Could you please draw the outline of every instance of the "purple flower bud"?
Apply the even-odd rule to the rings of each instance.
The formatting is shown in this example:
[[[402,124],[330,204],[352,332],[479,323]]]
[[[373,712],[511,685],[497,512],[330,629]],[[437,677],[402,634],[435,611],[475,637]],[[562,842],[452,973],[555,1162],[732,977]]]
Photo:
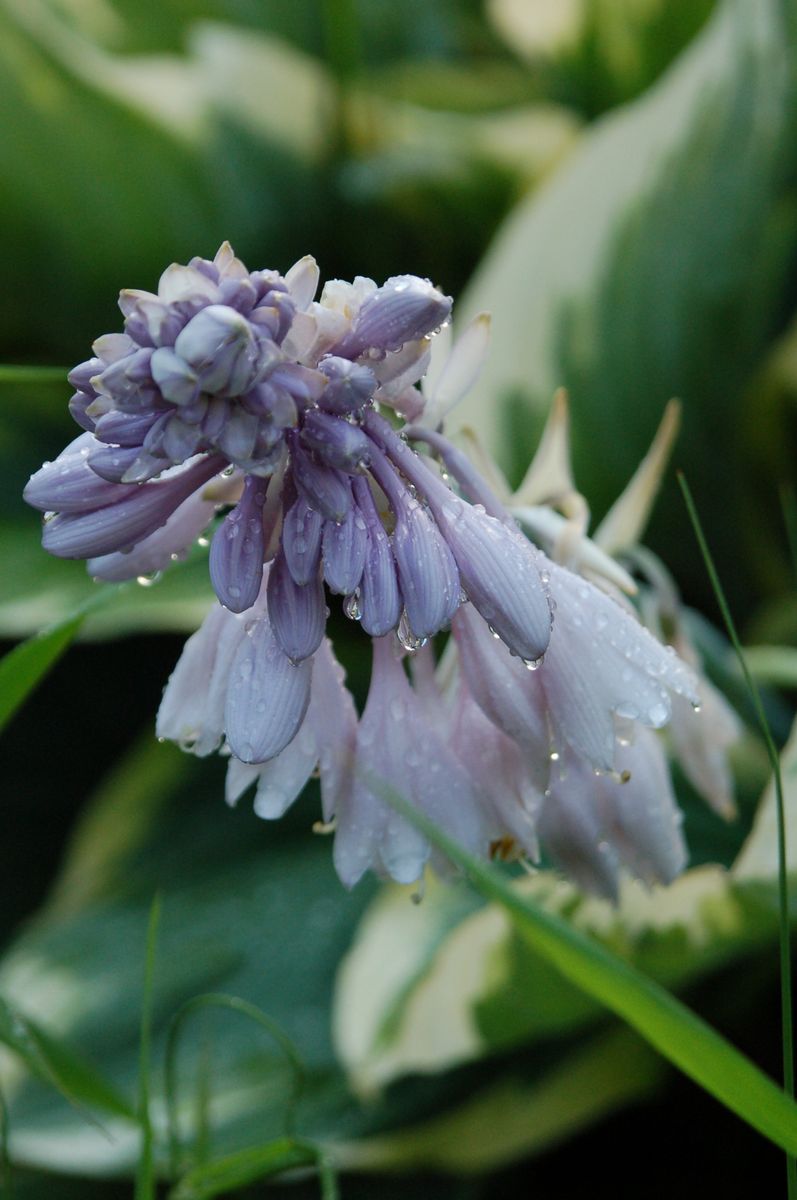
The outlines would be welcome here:
[[[249,322],[233,308],[213,303],[196,314],[179,334],[174,345],[175,353],[198,373],[203,391],[224,394],[231,397],[243,394],[255,383],[264,368],[277,355],[264,352],[262,343],[258,343]]]
[[[98,418],[94,432],[97,438],[103,442],[124,447],[140,446],[157,417],[156,412],[147,412],[139,414],[126,413],[113,410]]]
[[[86,513],[107,505],[114,505],[138,490],[135,486],[126,487],[109,483],[97,475],[89,466],[88,459],[93,450],[101,446],[90,433],[83,433],[68,446],[54,462],[46,464],[31,476],[23,494],[27,503],[43,512],[60,512],[74,514]]]
[[[254,604],[259,593],[262,580],[264,553],[263,507],[265,503],[267,486],[264,480],[251,476],[246,477],[242,497],[236,506],[225,518],[214,535],[210,550],[209,563],[211,581],[220,602],[234,613],[244,612]]]
[[[76,366],[68,373],[67,378],[70,384],[79,392],[85,393],[93,398],[96,393],[90,382],[103,368],[105,364],[96,356]]]
[[[303,586],[297,585],[290,574],[283,553],[278,553],[270,569],[267,590],[269,616],[275,637],[284,654],[293,662],[300,662],[314,653],[323,638],[327,614],[323,589],[320,578],[316,577]]]
[[[491,627],[512,652],[527,662],[535,662],[541,658],[548,646],[551,633],[551,611],[537,565],[537,552],[520,533],[485,513],[481,506],[470,506],[445,488],[446,495],[435,502],[428,496],[439,526],[456,559],[465,593]]]
[[[179,406],[190,403],[196,399],[200,392],[200,387],[196,371],[181,357],[170,348],[162,346],[153,352],[151,362],[152,377],[159,387],[164,399]]]
[[[366,298],[351,330],[335,348],[335,353],[344,357],[355,358],[368,351],[386,352],[399,350],[405,343],[419,339],[439,328],[449,317],[452,302],[428,281],[411,275],[391,277],[379,288]]]
[[[256,417],[237,406],[228,417],[222,430],[215,440],[219,450],[233,462],[242,462],[250,459],[254,450],[259,429],[259,423]]]
[[[68,405],[70,414],[80,427],[89,432],[95,431],[95,421],[87,412],[87,408],[92,404],[95,396],[93,392],[89,394],[79,391],[74,394],[70,400]]]
[[[45,524],[42,539],[43,547],[58,557],[81,558],[100,556],[131,547],[165,524],[172,512],[193,492],[223,468],[224,461],[214,457],[204,459],[164,480],[128,487],[98,481],[102,488],[113,489],[114,496],[123,489],[123,498],[115,502],[108,501],[106,507],[73,513],[60,512]]]
[[[365,433],[357,426],[344,419],[319,410],[310,410],[305,415],[300,437],[302,444],[328,465],[349,473],[361,473],[370,462],[371,442]]]
[[[337,469],[319,464],[312,456],[303,449],[295,437],[291,446],[293,478],[298,490],[310,506],[322,514],[326,519],[339,522],[344,520],[351,505],[351,490],[348,478]]]
[[[325,391],[326,382],[323,374],[319,371],[295,363],[285,363],[277,366],[269,373],[268,380],[271,385],[285,390],[296,401],[313,404],[317,402]]]
[[[89,454],[88,461],[92,471],[102,478],[113,483],[130,482],[138,482],[159,473],[168,467],[169,463],[163,459],[152,460],[148,474],[142,476],[138,475],[135,480],[130,479],[127,472],[138,462],[142,447],[138,446],[124,448],[101,443]]]
[[[200,488],[177,507],[163,526],[138,543],[128,553],[118,552],[87,560],[87,570],[92,577],[113,582],[126,580],[159,572],[169,567],[174,559],[184,557],[193,544],[210,522],[215,512],[215,502],[204,498],[204,488]]]
[[[325,410],[341,415],[356,414],[370,401],[377,386],[376,377],[370,368],[340,357],[328,356],[319,361],[319,370],[330,381],[318,401]]]
[[[397,627],[401,613],[401,597],[396,576],[396,568],[388,537],[378,513],[369,485],[366,480],[358,478],[352,481],[356,502],[366,521],[368,538],[359,594],[360,621],[364,630],[373,637],[381,637]]]
[[[436,526],[422,505],[406,491],[391,466],[375,448],[372,465],[373,473],[389,500],[396,522],[391,542],[409,626],[415,638],[426,639],[447,625],[460,603],[460,587],[459,576],[454,558]]]
[[[292,741],[304,718],[309,702],[313,660],[309,658],[296,664],[290,661],[279,646],[267,616],[254,621],[239,645],[231,664],[225,709],[225,730],[230,748],[237,758],[246,763],[264,762],[276,756]]]
[[[382,418],[370,413],[367,424],[397,466],[425,495],[440,530],[455,557],[465,592],[491,627],[516,655],[529,662],[539,660],[550,642],[551,612],[538,567],[538,553],[515,527],[488,515],[481,505],[472,506],[455,495],[392,430]]]
[[[368,537],[366,522],[358,506],[354,504],[342,523],[325,522],[323,536],[323,552],[324,578],[331,591],[345,595],[352,594],[359,584],[364,569]]]
[[[282,549],[288,569],[295,583],[301,587],[317,576],[320,555],[323,519],[318,511],[308,505],[304,499],[299,497],[285,514],[282,530]]]

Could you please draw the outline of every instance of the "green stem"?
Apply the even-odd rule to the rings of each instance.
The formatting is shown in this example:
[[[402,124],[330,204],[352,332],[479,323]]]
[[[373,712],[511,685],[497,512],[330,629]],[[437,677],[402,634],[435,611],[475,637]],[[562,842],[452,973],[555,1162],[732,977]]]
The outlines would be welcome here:
[[[793,1099],[795,1095],[792,1002],[791,956],[785,812],[780,758],[772,736],[758,687],[749,669],[724,591],[705,536],[690,489],[683,473],[678,472],[678,480],[717,602],[746,683],[772,768],[776,799],[778,851],[779,939],[780,954],[781,1010],[784,1091]],[[787,1153],[788,1200],[797,1200],[797,1159]]]
[[[156,894],[151,905],[147,933],[143,1000],[142,1007],[139,1062],[139,1089],[138,1106],[142,1132],[142,1144],[135,1183],[135,1200],[155,1200],[155,1177],[153,1155],[153,1134],[150,1107],[150,1083],[153,997],[156,950],[161,907],[160,895]]]
[[[194,1012],[211,1007],[222,1007],[239,1013],[255,1022],[268,1032],[281,1048],[292,1071],[293,1083],[286,1105],[284,1127],[285,1137],[292,1138],[295,1126],[295,1111],[305,1080],[304,1066],[293,1043],[279,1025],[254,1005],[238,997],[219,993],[205,993],[192,998],[183,1004],[173,1016],[168,1030],[165,1054],[165,1090],[172,1176],[176,1177],[180,1169],[180,1150],[177,1095],[177,1059],[176,1054],[180,1035],[186,1020]]]

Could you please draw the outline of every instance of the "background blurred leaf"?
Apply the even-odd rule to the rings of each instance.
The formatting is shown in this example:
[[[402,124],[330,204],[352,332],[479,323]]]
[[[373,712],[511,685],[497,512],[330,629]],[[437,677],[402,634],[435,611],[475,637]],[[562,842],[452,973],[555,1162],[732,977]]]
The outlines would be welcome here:
[[[604,510],[643,453],[666,399],[677,393],[684,401],[685,429],[677,452],[691,479],[722,573],[742,584],[735,563],[739,532],[758,504],[737,486],[744,475],[743,449],[734,438],[734,416],[746,382],[777,324],[797,241],[791,179],[795,164],[794,25],[779,0],[750,5],[741,0],[725,0],[702,34],[651,92],[595,129],[549,185],[521,205],[505,224],[460,306],[461,319],[487,307],[494,315],[492,352],[478,390],[462,405],[461,420],[477,426],[515,476],[529,457],[555,386],[566,385],[573,396],[575,477],[598,511]],[[669,535],[669,564],[686,585],[699,569],[687,539],[673,536],[682,523],[680,506],[662,501],[657,536]],[[512,422],[512,460],[505,435]]]
[[[554,5],[545,0],[488,0],[487,11],[495,27],[509,46],[527,60],[533,71],[544,79],[547,92],[564,99],[586,115],[594,116],[639,94],[654,81],[674,56],[694,37],[714,5],[714,0],[558,0]]]
[[[409,912],[403,889],[387,888],[373,903],[341,968],[335,996],[336,1045],[356,1087],[369,1092],[404,1074],[432,1072],[524,1044],[542,1044],[578,1032],[606,1019],[601,1006],[561,976],[542,954],[529,947],[500,906],[490,904],[469,915],[456,889],[436,884],[420,907]],[[725,872],[714,866],[690,871],[668,888],[648,892],[639,884],[627,881],[618,907],[584,895],[547,871],[515,883],[515,890],[592,936],[626,960],[671,988],[682,988],[769,940],[775,928],[774,918],[732,890]],[[379,979],[379,985],[365,988],[364,979]],[[419,947],[414,962],[405,947]]]
[[[310,834],[310,796],[278,827],[256,820],[247,805],[225,816],[219,765],[205,760],[197,770],[186,757],[158,744],[135,752],[87,810],[49,904],[0,961],[0,993],[28,1019],[101,1064],[110,1086],[131,1098],[135,1090],[146,917],[153,892],[162,891],[163,908],[154,991],[152,1114],[160,1144],[159,1161],[165,1164],[165,1118],[161,1068],[167,1024],[179,1005],[201,992],[222,990],[255,1004],[281,1025],[299,1049],[306,1068],[306,1085],[296,1114],[299,1134],[326,1142],[344,1142],[441,1109],[473,1091],[473,1080],[440,1078],[363,1107],[351,1094],[331,1046],[329,1011],[334,973],[358,918],[376,889],[371,882],[347,894],[335,876],[327,842]],[[292,1076],[279,1049],[234,1015],[208,1012],[204,1029],[191,1025],[182,1040],[178,1103],[181,1129],[189,1131],[196,1112],[197,1064],[204,1038],[212,1080],[209,1103],[212,1157],[233,1153],[281,1136]],[[125,1121],[107,1120],[111,1141],[73,1114],[43,1083],[3,1065],[0,1074],[9,1103],[11,1156],[16,1163],[65,1172],[106,1175],[130,1172],[138,1154],[138,1137]]]
[[[538,1153],[617,1108],[648,1095],[659,1083],[664,1072],[663,1064],[641,1040],[623,1030],[598,1035],[572,1050],[563,1051],[553,1066],[530,1081],[511,1068],[500,1081],[483,1089],[450,1112],[417,1125],[339,1148],[338,1154],[345,1165],[361,1169],[408,1170],[417,1165],[459,1173],[492,1170],[524,1154]]]

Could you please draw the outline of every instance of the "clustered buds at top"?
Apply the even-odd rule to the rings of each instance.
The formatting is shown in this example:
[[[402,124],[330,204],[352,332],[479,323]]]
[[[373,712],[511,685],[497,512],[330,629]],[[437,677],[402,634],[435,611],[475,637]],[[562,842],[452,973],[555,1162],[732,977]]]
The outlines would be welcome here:
[[[160,570],[186,553],[219,509],[227,508],[212,537],[208,567],[219,603],[188,643],[163,696],[157,732],[201,756],[222,748],[229,756],[227,799],[232,803],[253,783],[260,816],[279,817],[318,768],[325,819],[336,821],[335,863],[349,887],[369,868],[407,883],[418,880],[428,859],[445,868],[426,841],[385,799],[385,785],[397,789],[473,852],[537,856],[539,838],[554,860],[589,887],[613,896],[621,867],[650,882],[672,879],[685,858],[676,813],[654,729],[668,722],[674,705],[684,730],[697,695],[693,674],[607,593],[547,557],[525,538],[486,480],[438,430],[445,412],[476,380],[487,343],[488,320],[478,316],[424,391],[418,386],[431,360],[433,337],[447,325],[452,302],[427,280],[399,275],[379,287],[370,279],[328,283],[317,303],[318,269],[309,256],[286,272],[248,271],[225,243],[212,261],[197,258],[164,271],[157,293],[126,291],[120,295],[125,331],[98,338],[93,358],[73,370],[71,412],[83,431],[59,457],[33,474],[24,496],[45,514],[43,544],[58,557],[85,558],[94,577],[119,580]],[[371,690],[359,721],[325,631],[329,600],[335,596],[375,642]],[[429,638],[453,629],[447,658],[435,673]],[[401,658],[406,652],[418,664],[410,679]],[[401,430],[386,409],[415,423]],[[643,727],[631,746],[625,733],[635,725]]]

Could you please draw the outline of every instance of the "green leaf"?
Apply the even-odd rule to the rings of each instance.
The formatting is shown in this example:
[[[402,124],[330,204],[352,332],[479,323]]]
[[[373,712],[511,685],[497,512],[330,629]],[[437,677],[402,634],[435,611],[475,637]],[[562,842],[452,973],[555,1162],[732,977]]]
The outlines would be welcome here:
[[[505,1077],[483,1089],[448,1113],[395,1132],[337,1148],[336,1154],[341,1165],[362,1170],[407,1170],[417,1166],[460,1173],[495,1169],[519,1157],[541,1152],[564,1137],[568,1138],[610,1112],[646,1096],[657,1087],[664,1073],[662,1061],[639,1039],[624,1029],[597,1036],[573,1050],[564,1049],[553,1066],[528,1080],[515,1068]]]
[[[458,419],[477,428],[514,475],[527,464],[556,386],[566,386],[572,398],[575,478],[598,513],[606,509],[643,454],[667,400],[675,394],[684,401],[684,431],[678,449],[680,462],[699,485],[699,504],[721,563],[737,563],[739,530],[728,510],[748,469],[735,433],[743,391],[779,320],[797,241],[797,214],[790,202],[790,174],[797,158],[793,25],[781,0],[724,0],[703,31],[648,94],[597,124],[547,185],[523,201],[504,223],[459,307],[461,321],[487,308],[493,315],[493,345],[479,385],[464,402]],[[673,540],[671,565],[680,580],[697,571],[687,538]],[[756,510],[760,497],[745,497],[744,509]],[[727,480],[737,481],[730,501]]]
[[[498,870],[473,858],[424,815],[398,795],[385,789],[384,796],[434,844],[460,866],[483,896],[495,901],[505,910],[527,943],[557,968],[565,978],[627,1022],[658,1051],[759,1132],[790,1153],[797,1151],[797,1104],[719,1034],[652,979],[570,925],[565,919],[523,896]]]
[[[90,612],[108,603],[118,595],[120,588],[111,586],[99,591],[70,616],[8,652],[0,662],[0,730],[4,727],[28,696],[68,647],[77,634]]]
[[[422,906],[409,906],[404,888],[384,888],[367,913],[338,975],[335,998],[336,1046],[357,1090],[367,1094],[414,1072],[437,1072],[513,1048],[540,1044],[590,1028],[605,1017],[601,1004],[567,979],[543,954],[528,945],[502,907],[493,902],[472,912],[466,890],[429,882]],[[543,871],[514,883],[513,889],[669,987],[683,987],[773,938],[775,918],[732,890],[727,872],[711,865],[689,871],[668,888],[650,891],[635,881],[625,880],[618,905],[586,896],[554,874]]]
[[[789,688],[797,687],[797,649],[787,646],[775,646],[758,645],[747,647],[744,652],[750,670],[757,680],[765,684]]]
[[[87,1061],[76,1054],[61,1040],[53,1036],[36,1023],[26,1018],[0,997],[0,1041],[22,1060],[34,1076],[56,1090],[72,1104],[135,1121],[135,1111],[119,1092]]]
[[[352,1136],[385,1120],[390,1105],[363,1112],[350,1095],[332,1049],[329,1032],[329,1003],[336,966],[373,887],[348,895],[335,876],[328,842],[311,835],[312,808],[275,826],[256,819],[247,803],[234,814],[223,805],[223,779],[217,764],[193,760],[158,745],[150,756],[139,745],[87,812],[50,903],[0,960],[0,992],[28,1022],[46,1027],[82,1055],[100,1057],[110,1084],[128,1096],[135,1093],[141,1008],[141,967],[148,909],[155,890],[163,895],[163,911],[152,997],[152,1054],[151,1102],[157,1170],[168,1167],[162,1064],[169,1024],[176,1010],[200,993],[223,990],[264,1011],[298,1047],[307,1070],[307,1083],[296,1117],[304,1134]],[[202,1030],[193,1025],[183,1033],[176,1106],[184,1130],[196,1115],[196,1071],[203,1037],[208,1041],[212,1083],[208,1103],[211,1154],[216,1158],[282,1136],[292,1074],[279,1047],[252,1033],[249,1023],[208,1011]],[[106,1121],[112,1142],[55,1099],[36,1077],[2,1063],[0,1077],[9,1105],[11,1156],[17,1164],[95,1174],[133,1172],[140,1151],[136,1126],[120,1120]],[[102,859],[105,835],[115,816],[120,827],[109,840],[107,863]],[[397,1110],[406,1116],[409,1102],[405,1096]],[[79,876],[83,865],[89,873],[84,887]]]
[[[283,1138],[260,1146],[250,1148],[212,1161],[187,1173],[169,1194],[169,1200],[210,1200],[266,1178],[303,1167],[318,1167],[320,1151],[311,1144],[290,1138]]]

